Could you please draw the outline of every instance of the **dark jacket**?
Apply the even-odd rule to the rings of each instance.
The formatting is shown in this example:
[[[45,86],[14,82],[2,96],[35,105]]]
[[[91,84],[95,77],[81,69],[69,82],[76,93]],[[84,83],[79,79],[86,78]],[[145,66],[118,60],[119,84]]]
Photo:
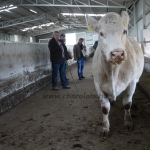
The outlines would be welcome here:
[[[64,49],[65,56],[66,60],[72,59],[70,55],[68,53],[67,48],[65,44],[62,40],[59,40],[61,43]]]
[[[62,56],[62,52],[61,48],[58,44],[56,40],[53,38],[49,41],[48,45],[50,52],[50,59],[52,63],[61,63],[63,60]]]
[[[98,41],[95,41],[94,45],[93,46],[94,50],[95,48],[95,51],[98,45]]]

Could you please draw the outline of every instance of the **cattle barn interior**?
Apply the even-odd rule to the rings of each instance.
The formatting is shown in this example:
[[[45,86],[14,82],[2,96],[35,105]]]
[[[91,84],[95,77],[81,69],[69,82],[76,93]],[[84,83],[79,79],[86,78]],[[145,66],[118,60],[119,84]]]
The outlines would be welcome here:
[[[150,0],[0,0],[0,150],[150,150],[150,56]],[[105,138],[101,138],[101,131],[103,116],[101,109],[100,99],[97,95],[94,84],[94,79],[92,69],[92,62],[95,51],[93,47],[95,41],[99,40],[100,33],[90,29],[85,18],[86,14],[98,21],[110,12],[114,12],[120,15],[122,11],[126,11],[130,17],[127,32],[127,36],[132,36],[138,43],[143,53],[144,61],[144,69],[136,88],[133,98],[131,109],[132,122],[134,127],[132,131],[125,131],[123,126],[124,122],[124,109],[122,102],[124,91],[120,94],[112,105],[109,113],[110,125],[110,135]],[[53,31],[57,31],[66,35],[66,45],[69,52],[73,55],[73,46],[78,42],[79,38],[84,38],[83,45],[86,45],[86,60],[84,70],[85,79],[79,80],[77,72],[77,61],[72,57],[68,62],[67,78],[69,78],[69,83],[70,89],[63,89],[58,75],[58,84],[59,90],[56,91],[52,89],[52,64],[50,60],[50,51],[48,47],[48,43],[53,37]]]

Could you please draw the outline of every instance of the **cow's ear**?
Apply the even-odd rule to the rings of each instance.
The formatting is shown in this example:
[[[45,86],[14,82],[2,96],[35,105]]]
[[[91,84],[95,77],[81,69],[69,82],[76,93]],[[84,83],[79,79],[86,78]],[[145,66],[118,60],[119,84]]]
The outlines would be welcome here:
[[[128,28],[129,18],[129,16],[127,12],[126,11],[122,11],[121,13],[121,17],[122,17],[126,30]]]
[[[92,31],[96,31],[97,33],[98,27],[98,21],[92,17],[90,17],[87,13],[85,16],[88,27],[89,30]]]

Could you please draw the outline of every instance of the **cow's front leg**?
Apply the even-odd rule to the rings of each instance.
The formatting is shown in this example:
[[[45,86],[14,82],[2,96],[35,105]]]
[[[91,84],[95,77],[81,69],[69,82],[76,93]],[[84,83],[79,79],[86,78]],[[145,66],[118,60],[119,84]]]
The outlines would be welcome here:
[[[101,108],[103,116],[102,128],[101,129],[100,134],[102,138],[108,137],[109,135],[110,127],[108,115],[109,115],[110,107],[110,103],[108,99],[105,95],[103,91],[101,90],[99,85],[96,81],[94,77],[94,82],[97,93],[99,98],[100,98]]]
[[[109,100],[106,98],[102,98],[102,96],[100,96],[101,105],[101,109],[103,114],[103,117],[102,128],[100,132],[102,138],[109,137],[110,129],[109,118],[110,104]]]
[[[123,105],[125,110],[124,121],[124,125],[126,130],[128,131],[133,130],[133,127],[131,115],[130,111],[132,103],[132,98],[135,91],[136,86],[136,82],[132,81],[127,88],[123,99]]]

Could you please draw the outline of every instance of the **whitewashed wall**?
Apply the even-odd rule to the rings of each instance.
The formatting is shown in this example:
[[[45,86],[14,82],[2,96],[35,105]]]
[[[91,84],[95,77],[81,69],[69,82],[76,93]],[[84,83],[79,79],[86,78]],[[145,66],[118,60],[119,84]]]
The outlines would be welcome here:
[[[4,42],[0,42],[0,98],[1,98],[7,95],[34,82],[44,77],[50,73],[51,66],[50,59],[50,55],[49,50],[47,44],[29,43],[10,42],[2,41]]]
[[[11,42],[15,41],[14,35],[10,35],[5,33],[0,33],[0,40],[3,41],[13,41]],[[30,42],[30,37],[29,36],[17,35],[18,39],[18,42]],[[33,42],[36,42],[36,38],[34,37],[32,37]]]

